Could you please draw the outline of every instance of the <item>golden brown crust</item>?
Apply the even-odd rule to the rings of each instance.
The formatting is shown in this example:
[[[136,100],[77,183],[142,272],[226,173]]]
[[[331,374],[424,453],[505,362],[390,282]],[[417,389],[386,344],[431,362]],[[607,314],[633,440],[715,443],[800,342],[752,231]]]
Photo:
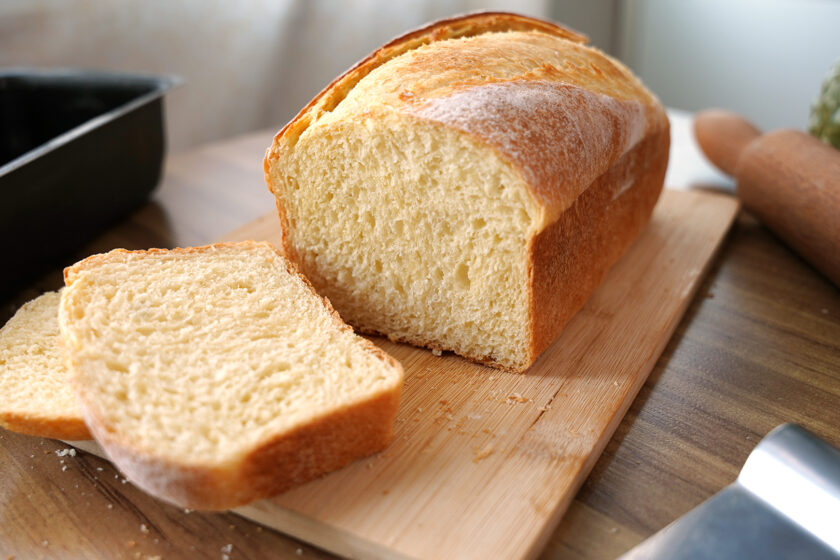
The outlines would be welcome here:
[[[393,436],[393,425],[397,412],[401,394],[401,385],[397,385],[394,390],[380,393],[362,402],[324,416],[290,433],[266,443],[247,457],[244,472],[257,496],[272,496],[298,484],[317,478],[327,472],[341,468],[361,457],[369,456],[387,447]],[[278,472],[283,474],[279,477],[274,475]]]
[[[598,50],[585,45],[586,38],[553,23],[508,13],[481,13],[442,20],[392,40],[334,80],[277,134],[263,161],[266,181],[271,191],[270,166],[282,143],[292,147],[300,134],[326,112],[334,110],[367,74],[391,60],[412,50],[412,61],[393,71],[389,79],[401,85],[396,101],[383,94],[378,102],[392,105],[402,113],[455,128],[490,146],[519,169],[544,212],[540,230],[552,223],[588,185],[644,136],[667,126],[667,119],[661,105],[625,67]],[[529,60],[515,77],[499,81],[478,70],[484,60],[502,58],[522,41],[533,41],[534,52],[563,53],[560,59],[553,62]],[[494,33],[491,42],[454,44],[447,52],[423,50],[424,46],[450,39],[474,37]],[[277,207],[285,232],[288,225],[282,205]],[[431,70],[444,77],[441,83],[427,75]],[[284,250],[291,251],[284,234]],[[531,35],[497,32],[524,32]]]
[[[646,136],[657,134],[668,126],[664,111],[658,104],[650,105],[638,99],[616,99],[572,84],[543,80],[520,80],[490,83],[455,90],[443,97],[437,97],[412,110],[412,114],[456,129],[491,147],[517,170],[542,210],[542,218],[538,232],[555,222],[594,181],[607,172],[611,165]]]
[[[360,338],[361,343],[367,351],[399,371],[399,378],[394,385],[360,401],[326,413],[288,431],[278,434],[260,443],[238,463],[228,467],[179,463],[136,448],[125,436],[112,430],[73,376],[72,380],[89,430],[112,461],[138,486],[161,498],[181,506],[198,509],[221,510],[236,507],[258,499],[267,498],[296,485],[342,467],[356,459],[380,451],[390,443],[402,387],[403,370],[399,362],[366,339]],[[276,253],[289,273],[295,276],[320,300],[338,328],[353,331],[344,323],[327,298],[318,295],[297,266],[269,243],[248,240],[195,247],[133,251],[118,249],[105,254],[94,255],[64,270],[68,287],[82,271],[94,268],[105,260],[124,255],[195,254],[233,246],[268,247]]]
[[[384,449],[392,440],[392,429],[402,389],[399,383],[393,390],[383,391],[364,400],[331,412],[263,442],[240,462],[230,468],[180,463],[154,456],[136,448],[109,430],[99,418],[89,413],[87,420],[97,441],[109,457],[137,486],[158,497],[182,507],[206,510],[222,510],[241,506],[256,500],[268,498]]]
[[[554,23],[507,12],[482,12],[484,13],[466,14],[436,21],[406,33],[393,39],[358,62],[335,79],[320,92],[288,123],[275,135],[275,140],[295,128],[314,108],[324,111],[331,111],[358,82],[373,70],[390,60],[404,53],[433,42],[451,39],[469,37],[480,34],[499,31],[536,30],[575,42],[584,43],[588,41],[586,36]]]
[[[647,223],[661,191],[668,158],[669,132],[667,128],[640,143],[593,183],[557,221],[533,239],[530,250],[532,267],[530,296],[531,336],[531,363],[546,349],[599,285],[609,269],[624,253]]]
[[[81,417],[39,416],[9,412],[1,412],[0,417],[0,426],[9,430],[32,436],[56,439],[75,440],[88,440],[92,437],[86,425]]]
[[[518,372],[526,369],[569,320],[646,223],[662,185],[668,155],[669,125],[663,106],[627,68],[598,50],[582,45],[586,39],[550,23],[511,14],[478,14],[438,22],[392,41],[337,78],[276,135],[263,163],[267,182],[271,191],[270,168],[282,150],[290,150],[304,130],[344,100],[342,118],[383,108],[402,116],[455,129],[490,148],[522,177],[538,212],[529,243],[531,275],[522,281],[530,303],[530,361],[522,366],[506,366]],[[279,194],[275,192],[282,226],[284,249],[294,260],[298,257],[286,234],[289,225]],[[505,67],[503,72],[480,70],[487,59]],[[391,59],[395,61],[372,79],[360,84],[362,79]],[[397,340],[423,346],[434,347],[421,336]],[[488,356],[464,356],[477,362],[500,366]],[[506,55],[518,47],[517,59],[506,66]],[[622,190],[615,204],[603,196]],[[467,37],[475,39],[440,44],[442,40]],[[629,167],[640,176],[622,175]],[[552,62],[545,62],[535,52],[544,53]],[[574,254],[570,246],[581,246],[581,253]]]
[[[474,36],[485,33],[501,31],[522,31],[535,30],[576,43],[587,43],[587,37],[557,24],[516,14],[503,12],[486,12],[456,16],[437,21],[404,34],[392,40],[361,60],[335,79],[320,92],[290,121],[275,135],[272,145],[267,149],[263,162],[264,175],[269,191],[273,192],[269,171],[272,160],[277,158],[277,149],[283,138],[289,136],[296,138],[321,112],[333,110],[356,84],[373,70],[390,60],[406,52],[437,41]],[[284,253],[296,260],[295,251],[288,241],[288,219],[278,198],[277,208],[283,232],[281,239]]]

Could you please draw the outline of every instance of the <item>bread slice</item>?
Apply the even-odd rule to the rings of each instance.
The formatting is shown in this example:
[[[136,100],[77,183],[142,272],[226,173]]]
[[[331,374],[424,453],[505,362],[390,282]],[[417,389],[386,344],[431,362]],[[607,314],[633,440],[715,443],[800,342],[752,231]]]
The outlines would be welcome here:
[[[523,372],[552,341],[646,224],[661,190],[668,158],[669,124],[661,103],[619,62],[585,44],[585,38],[552,23],[505,13],[486,13],[444,20],[389,42],[334,81],[277,134],[264,159],[266,182],[275,196],[283,228],[285,253],[295,260],[319,292],[327,296],[346,321],[363,331],[383,333],[395,340],[453,351],[471,359]]]
[[[65,271],[66,288],[61,300],[60,323],[72,370],[72,380],[90,430],[113,462],[137,485],[156,496],[180,506],[201,509],[226,509],[270,496],[384,448],[390,440],[401,388],[402,368],[397,362],[345,325],[327,301],[316,294],[303,276],[268,243],[247,242],[170,250],[129,251],[117,250],[85,259]]]
[[[29,435],[59,439],[82,440],[91,438],[75,396],[68,383],[69,372],[62,353],[58,320],[60,292],[48,292],[22,306],[0,331],[0,427]]]

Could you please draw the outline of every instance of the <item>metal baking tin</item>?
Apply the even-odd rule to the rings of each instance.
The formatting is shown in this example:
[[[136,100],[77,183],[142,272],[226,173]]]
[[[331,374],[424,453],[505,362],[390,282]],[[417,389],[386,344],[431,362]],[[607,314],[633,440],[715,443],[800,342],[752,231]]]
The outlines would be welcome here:
[[[0,69],[0,239],[4,244],[2,254],[3,272],[0,276],[0,295],[6,295],[48,268],[70,264],[67,260],[73,251],[144,203],[160,179],[165,145],[163,113],[163,94],[181,82],[180,78],[72,69],[20,69]]]

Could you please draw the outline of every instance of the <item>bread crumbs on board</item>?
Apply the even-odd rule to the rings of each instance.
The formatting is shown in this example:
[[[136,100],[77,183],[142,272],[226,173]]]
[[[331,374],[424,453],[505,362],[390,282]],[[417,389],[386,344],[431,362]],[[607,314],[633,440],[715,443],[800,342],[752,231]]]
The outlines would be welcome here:
[[[477,463],[493,454],[495,450],[491,444],[486,445],[486,446],[479,450],[475,447],[474,450],[473,462]]]

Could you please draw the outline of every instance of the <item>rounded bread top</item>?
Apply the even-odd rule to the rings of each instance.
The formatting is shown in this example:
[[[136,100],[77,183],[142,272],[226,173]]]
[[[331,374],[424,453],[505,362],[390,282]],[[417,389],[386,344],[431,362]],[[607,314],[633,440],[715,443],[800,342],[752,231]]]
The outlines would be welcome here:
[[[279,132],[266,157],[266,170],[279,144],[293,145],[302,132],[320,120],[374,116],[394,112],[456,128],[489,145],[518,169],[543,213],[539,230],[553,222],[596,178],[647,135],[668,129],[667,117],[661,104],[624,65],[585,43],[586,38],[560,26],[533,18],[503,13],[481,13],[440,21],[391,41],[336,79]]]

